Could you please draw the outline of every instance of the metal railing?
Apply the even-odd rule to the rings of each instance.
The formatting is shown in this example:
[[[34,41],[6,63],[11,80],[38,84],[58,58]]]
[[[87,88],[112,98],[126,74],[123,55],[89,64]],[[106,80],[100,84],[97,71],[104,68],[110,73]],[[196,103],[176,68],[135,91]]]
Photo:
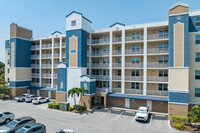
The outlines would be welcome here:
[[[30,85],[35,87],[39,87],[39,83],[31,82],[31,84]]]
[[[98,67],[104,68],[108,68],[109,67],[109,63],[93,63],[92,62],[91,67],[96,68],[100,68]],[[89,68],[89,64],[88,62],[88,66]]]
[[[168,48],[148,48],[147,51],[148,54],[159,53],[169,53],[169,52]]]
[[[92,46],[93,45],[98,44],[102,44],[109,43],[110,40],[108,39],[94,39],[92,40],[91,41]]]
[[[66,47],[66,42],[62,42],[62,46],[65,47]]]
[[[121,76],[116,75],[112,75],[112,80],[121,80]]]
[[[130,81],[143,81],[143,76],[125,76],[125,80]]]
[[[53,88],[57,88],[57,84],[55,84],[54,83]]]
[[[42,58],[51,58],[53,56],[50,54],[42,54]]]
[[[158,68],[169,67],[168,63],[164,64],[165,63],[153,62],[148,62],[147,65],[148,68]]]
[[[51,77],[51,74],[49,73],[42,73],[41,75],[44,79],[44,77],[49,78]]]
[[[63,53],[62,56],[62,58],[66,58],[66,53]]]
[[[39,55],[31,55],[31,58],[34,59],[39,58]]]
[[[112,55],[121,55],[122,52],[118,50],[113,50],[112,53]]]
[[[143,40],[143,35],[139,35],[141,36],[135,37],[129,36],[125,37],[125,40],[126,42],[139,41]]]
[[[147,95],[161,96],[168,96],[168,91],[163,91],[151,90],[147,90]]]
[[[104,56],[109,55],[109,51],[97,51],[99,52],[95,51],[92,51],[91,54],[91,56]],[[87,52],[88,54],[89,57],[89,51]]]
[[[51,84],[49,83],[43,83],[42,82],[41,87],[51,87]]]
[[[121,93],[121,88],[112,88],[112,93]]]
[[[147,81],[151,81],[160,82],[168,82],[168,77],[164,77],[154,76],[147,76]]]
[[[31,64],[31,67],[36,68],[40,67],[39,66],[39,64]]]
[[[98,80],[109,80],[109,76],[107,75],[93,75],[91,76]]]
[[[59,53],[54,53],[54,57],[60,58],[59,57]]]
[[[121,67],[121,63],[114,63],[113,62],[112,67]]]
[[[166,39],[170,38],[168,37],[168,33],[163,34],[162,35],[160,34],[151,34],[147,35],[147,39],[150,40],[155,40]]]
[[[96,93],[108,93],[108,88],[96,88]]]
[[[52,44],[42,44],[42,48],[44,49],[47,48],[51,48],[52,46]]]
[[[57,74],[53,74],[54,78],[57,78]]]
[[[141,89],[125,89],[125,93],[130,94],[143,94],[143,90]]]
[[[54,48],[59,48],[60,46],[60,44],[59,43],[55,43],[54,46]]]
[[[38,78],[39,77],[39,73],[33,73],[31,74],[32,78]]]
[[[122,38],[118,37],[117,38],[113,38],[112,42],[113,40],[113,43],[121,42],[122,40]]]
[[[138,49],[140,50],[125,50],[125,54],[129,55],[130,54],[143,54],[143,49]]]
[[[51,68],[51,64],[42,64],[41,67],[44,68]]]
[[[32,45],[31,48],[31,50],[38,49],[40,48],[40,45]]]
[[[143,67],[143,63],[136,63],[138,64],[130,63],[125,63],[125,67],[128,68],[142,68]]]

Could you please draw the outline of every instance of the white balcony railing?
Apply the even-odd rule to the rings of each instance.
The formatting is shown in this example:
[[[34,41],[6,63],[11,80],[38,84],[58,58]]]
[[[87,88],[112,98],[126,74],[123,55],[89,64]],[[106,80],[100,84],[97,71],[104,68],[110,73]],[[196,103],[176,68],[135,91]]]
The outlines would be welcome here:
[[[54,57],[59,58],[59,53],[54,53]]]
[[[95,51],[92,51],[91,54],[91,56],[108,56],[109,55],[109,51],[97,51],[99,52]],[[89,50],[87,53],[89,57]]]
[[[53,88],[57,88],[57,84],[55,84],[54,83]]]
[[[121,88],[112,88],[112,93],[121,93]]]
[[[130,94],[143,94],[143,90],[141,89],[125,89],[125,93]]]
[[[140,49],[136,50],[125,50],[126,55],[135,54],[143,54],[143,49]]]
[[[108,68],[109,67],[109,63],[92,63],[91,66],[93,68]],[[87,64],[88,66],[89,68],[89,63]]]
[[[42,54],[42,58],[51,58],[53,56],[50,54]]]
[[[165,63],[153,62],[148,62],[147,65],[148,68],[160,68],[169,67],[168,63],[163,64]]]
[[[151,34],[147,35],[147,39],[150,40],[157,40],[164,39],[168,39],[168,33],[166,33],[162,35],[158,34]]]
[[[91,76],[98,80],[109,80],[109,76],[107,75],[93,75]]]
[[[119,50],[113,50],[112,53],[112,55],[121,55],[121,51]]]
[[[62,47],[66,47],[66,42],[62,42]]]
[[[168,77],[164,77],[154,76],[147,76],[147,81],[154,82],[168,82]]]
[[[53,78],[57,78],[57,74],[52,75],[55,77]]]
[[[121,76],[116,75],[112,75],[112,80],[121,80]]]
[[[143,76],[125,76],[125,80],[128,81],[143,81]]]
[[[122,40],[122,38],[118,37],[117,38],[113,38],[112,42],[113,40],[113,43],[121,42]]]
[[[148,54],[156,54],[167,53],[165,54],[169,53],[168,48],[148,48],[147,51]]]
[[[31,64],[31,67],[36,68],[40,67],[39,66],[39,64]]]
[[[168,91],[164,91],[152,90],[147,90],[147,95],[161,96],[168,96]]]
[[[121,67],[121,63],[114,63],[113,62],[112,67]]]
[[[108,88],[96,88],[96,93],[108,93]]]
[[[126,42],[139,41],[143,40],[143,35],[141,35],[137,37],[127,36],[125,39]]]
[[[91,40],[91,42],[92,45],[99,44],[104,44],[109,43],[109,39],[95,39]]]
[[[41,67],[46,68],[50,68],[51,66],[51,64],[42,64]]]
[[[31,74],[32,78],[38,78],[39,77],[39,73],[33,73]]]
[[[32,60],[33,59],[35,59],[39,58],[39,55],[31,55]]]
[[[125,67],[128,68],[142,68],[143,67],[143,63],[125,63]]]
[[[43,49],[48,48],[52,48],[52,45],[50,44],[42,44],[42,47]]]
[[[50,78],[51,76],[51,74],[49,73],[43,73],[40,75],[44,78]]]
[[[41,87],[51,87],[51,84],[49,83],[43,83],[42,82]]]
[[[31,82],[31,84],[30,85],[35,87],[39,87],[39,83]]]
[[[40,45],[32,45],[31,48],[31,50],[38,49],[40,48]]]
[[[62,58],[66,58],[66,53],[62,53]]]
[[[60,44],[59,43],[55,43],[54,46],[54,48],[59,48],[60,46]]]

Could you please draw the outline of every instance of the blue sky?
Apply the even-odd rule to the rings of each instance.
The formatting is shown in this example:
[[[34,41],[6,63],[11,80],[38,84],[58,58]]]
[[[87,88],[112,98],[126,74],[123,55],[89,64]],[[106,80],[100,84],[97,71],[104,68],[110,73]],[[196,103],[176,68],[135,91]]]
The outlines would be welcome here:
[[[72,11],[77,11],[83,13],[84,16],[93,22],[93,29],[107,28],[111,25],[116,22],[120,22],[129,25],[142,23],[146,23],[160,21],[164,21],[168,19],[168,11],[169,7],[178,2],[181,2],[189,4],[191,10],[195,10],[200,9],[200,0],[136,0],[102,0],[98,1],[92,0],[0,0],[0,61],[5,62],[5,48],[4,46],[6,37],[9,37],[9,28],[11,23],[14,22],[21,26],[28,28],[33,30],[33,37],[45,36],[50,34],[57,30],[58,31],[65,32],[65,16]]]

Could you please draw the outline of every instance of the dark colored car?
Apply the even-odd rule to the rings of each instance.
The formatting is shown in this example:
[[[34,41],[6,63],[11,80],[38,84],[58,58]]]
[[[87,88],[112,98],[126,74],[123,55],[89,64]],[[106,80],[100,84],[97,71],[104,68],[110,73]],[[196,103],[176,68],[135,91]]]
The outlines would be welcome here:
[[[23,127],[19,129],[16,133],[46,133],[46,126],[40,123],[34,123]]]

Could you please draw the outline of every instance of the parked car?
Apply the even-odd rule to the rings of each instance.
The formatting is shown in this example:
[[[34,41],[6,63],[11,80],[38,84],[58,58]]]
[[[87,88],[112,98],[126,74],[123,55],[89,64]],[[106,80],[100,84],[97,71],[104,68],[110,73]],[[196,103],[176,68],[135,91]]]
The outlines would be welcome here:
[[[39,104],[49,102],[49,98],[39,97],[35,98],[32,100],[33,105],[34,104]]]
[[[46,133],[46,126],[40,123],[34,123],[23,127],[19,129],[16,133]]]
[[[69,129],[63,129],[57,132],[55,133],[74,133],[74,131]]]
[[[33,99],[39,97],[35,95],[30,95],[26,97],[25,100],[27,102],[32,102]]]
[[[23,94],[23,95],[19,97],[15,97],[15,100],[19,102],[25,102],[25,98],[29,96],[29,94]]]
[[[0,133],[14,133],[22,127],[36,122],[36,120],[31,117],[23,117],[16,119],[1,127],[0,128]]]
[[[149,111],[150,113],[149,108],[150,107],[141,107],[143,106],[139,107],[139,108],[136,114],[135,119],[138,120],[147,121],[149,116]]]
[[[4,113],[0,113],[0,123],[6,123],[6,124],[13,120],[15,117],[13,113],[7,112],[2,112]]]

